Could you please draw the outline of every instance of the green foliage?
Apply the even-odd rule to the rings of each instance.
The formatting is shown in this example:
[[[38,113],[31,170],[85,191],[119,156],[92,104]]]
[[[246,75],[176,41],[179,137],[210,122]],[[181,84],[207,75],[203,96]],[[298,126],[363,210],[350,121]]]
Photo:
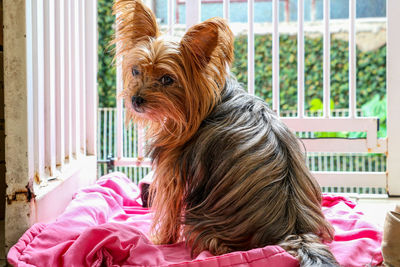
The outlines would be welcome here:
[[[116,84],[116,73],[115,64],[113,64],[113,57],[112,48],[109,44],[113,37],[114,33],[113,25],[114,21],[114,17],[112,14],[112,9],[113,1],[105,0],[98,0],[98,32],[99,36],[98,51],[98,83],[99,103],[99,107],[114,107],[116,102],[115,100]]]
[[[309,110],[312,112],[322,111],[323,109],[323,103],[319,98],[315,98],[310,101]],[[330,109],[333,110],[335,106],[334,102],[331,98],[330,103]]]
[[[327,138],[327,137],[331,138],[335,137],[339,138],[343,138],[347,137],[347,134],[343,132],[315,132],[314,135],[314,137],[319,138]],[[323,109],[323,103],[319,98],[315,98],[310,101],[309,110],[313,113],[321,112]],[[330,103],[330,108],[332,111],[335,107],[334,101],[331,98]]]
[[[369,101],[372,95],[377,95],[382,98],[385,94],[386,88],[386,45],[376,50],[367,52],[357,51],[357,106],[360,107]],[[297,110],[297,36],[280,35],[280,110]],[[306,37],[305,40],[305,99],[307,104],[306,109],[310,109],[311,100],[318,99],[322,100],[323,92],[323,37],[311,38]],[[334,103],[335,108],[348,108],[348,88],[349,84],[348,73],[349,69],[348,64],[348,42],[332,38],[331,43],[331,66],[330,64],[331,72],[330,78],[331,82],[331,97]],[[272,93],[272,35],[255,35],[255,94],[271,103]],[[247,86],[247,36],[236,36],[235,43],[235,60],[233,66],[232,71],[241,83]]]
[[[386,99],[382,98],[378,95],[375,95],[371,100],[366,103],[362,105],[361,109],[363,116],[368,117],[379,117],[379,126],[378,137],[386,137],[386,115],[387,117],[386,108]],[[351,138],[366,138],[366,132],[315,132],[314,137],[318,138],[322,137]],[[323,104],[321,100],[317,98],[310,101],[310,111],[315,113],[323,111]],[[334,108],[334,103],[332,99],[330,107],[332,111]]]
[[[364,116],[369,117],[378,117],[379,119],[379,126],[378,137],[386,137],[387,130],[386,127],[386,120],[387,116],[386,109],[386,103],[387,105],[386,99],[379,96],[380,95],[375,95],[371,100],[363,105],[361,109]],[[351,138],[365,138],[367,133],[363,132],[355,132],[349,134],[350,139]]]

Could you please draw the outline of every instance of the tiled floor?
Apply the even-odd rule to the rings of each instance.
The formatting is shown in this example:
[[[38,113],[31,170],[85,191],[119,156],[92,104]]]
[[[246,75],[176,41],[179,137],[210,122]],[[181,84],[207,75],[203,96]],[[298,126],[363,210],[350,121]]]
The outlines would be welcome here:
[[[385,219],[386,213],[391,210],[394,210],[396,204],[400,205],[400,197],[394,197],[392,198],[377,199],[361,198],[356,200],[357,206],[370,220],[383,228],[383,224]]]

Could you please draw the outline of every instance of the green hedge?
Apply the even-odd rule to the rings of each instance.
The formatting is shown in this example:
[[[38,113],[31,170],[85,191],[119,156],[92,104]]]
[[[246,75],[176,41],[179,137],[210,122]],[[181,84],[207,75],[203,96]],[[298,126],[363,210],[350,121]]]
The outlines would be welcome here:
[[[98,49],[99,61],[98,75],[99,95],[99,107],[111,107],[115,106],[116,71],[112,61],[113,57],[109,43],[113,35],[113,25],[114,19],[111,13],[112,1],[98,0],[98,13],[99,45]],[[384,96],[386,88],[386,45],[376,50],[368,52],[357,51],[357,107],[361,107],[371,100],[377,94],[381,100]],[[297,106],[297,41],[296,36],[281,35],[280,40],[280,101],[282,110],[296,110]],[[305,87],[306,109],[310,108],[311,100],[322,99],[323,75],[323,42],[322,37],[316,38],[305,38]],[[348,42],[334,39],[331,42],[331,95],[334,108],[348,108]],[[255,35],[255,93],[270,103],[272,94],[272,40],[271,35]],[[240,82],[247,86],[247,36],[238,36],[235,40],[235,59],[232,71]]]
[[[375,95],[384,96],[386,88],[386,47],[384,46],[376,50],[368,52],[362,52],[357,49],[357,106],[360,107],[368,102]],[[297,36],[280,35],[280,101],[282,110],[297,110]],[[322,100],[323,90],[323,40],[321,36],[317,38],[305,38],[305,90],[306,108],[309,109],[312,100],[317,98]],[[334,108],[348,108],[348,43],[345,41],[333,39],[331,43],[331,97],[333,101]],[[272,39],[271,35],[255,35],[255,91],[257,95],[271,103],[272,93]],[[232,71],[240,82],[247,86],[247,36],[238,36],[235,40],[235,59]]]
[[[98,0],[98,33],[99,37],[98,50],[98,83],[99,103],[99,107],[115,107],[116,103],[115,99],[116,83],[116,70],[113,61],[113,55],[111,51],[113,47],[110,47],[109,44],[113,37],[114,33],[113,25],[114,21],[114,17],[112,14],[112,9],[113,1],[107,0]]]

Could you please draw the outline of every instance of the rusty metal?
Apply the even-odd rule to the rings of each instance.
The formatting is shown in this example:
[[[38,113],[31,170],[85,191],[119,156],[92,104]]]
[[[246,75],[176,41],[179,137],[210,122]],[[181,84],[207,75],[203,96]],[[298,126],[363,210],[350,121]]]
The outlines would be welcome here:
[[[6,195],[6,200],[8,205],[10,205],[14,202],[18,201],[19,202],[23,201],[28,202],[30,202],[35,196],[30,188],[29,184],[25,187],[27,188],[14,192],[11,194]]]

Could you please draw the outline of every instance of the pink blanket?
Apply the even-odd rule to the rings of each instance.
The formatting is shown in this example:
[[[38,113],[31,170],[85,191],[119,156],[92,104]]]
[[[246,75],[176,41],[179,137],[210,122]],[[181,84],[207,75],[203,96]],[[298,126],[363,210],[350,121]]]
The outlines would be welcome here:
[[[8,260],[14,266],[163,266],[171,265],[180,266],[298,266],[298,261],[278,246],[269,246],[248,251],[231,253],[220,256],[213,256],[205,250],[194,259],[190,259],[190,250],[182,243],[171,245],[153,245],[148,238],[149,227],[151,220],[151,214],[148,210],[141,207],[138,187],[134,184],[122,173],[113,173],[101,178],[97,183],[78,192],[63,214],[54,222],[47,224],[38,223],[32,226],[9,251]],[[373,225],[364,220],[362,214],[353,209],[355,204],[341,196],[325,195],[322,202],[325,215],[335,228],[336,232],[335,240],[329,246],[342,266],[355,266],[376,265],[382,262],[380,248],[382,232]]]

